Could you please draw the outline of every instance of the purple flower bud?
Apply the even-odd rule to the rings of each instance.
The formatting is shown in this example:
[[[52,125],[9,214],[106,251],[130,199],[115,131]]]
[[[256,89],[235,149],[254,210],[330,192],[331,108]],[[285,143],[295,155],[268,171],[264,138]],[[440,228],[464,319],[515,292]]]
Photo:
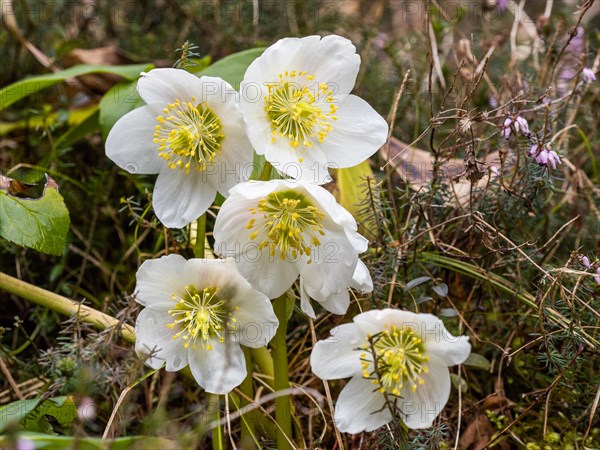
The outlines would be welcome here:
[[[596,276],[594,277],[598,285],[600,285],[600,265],[596,270]]]
[[[498,11],[502,12],[506,10],[508,6],[510,0],[497,0],[497,4],[496,4]]]
[[[587,67],[585,67],[582,71],[581,77],[586,84],[590,84],[596,81],[596,76],[592,69]]]
[[[531,149],[530,151],[530,155],[534,157],[537,156],[539,146],[537,145],[539,144],[534,144]]]
[[[588,269],[591,267],[590,261],[588,257],[587,256],[583,256],[581,261],[584,266]]]

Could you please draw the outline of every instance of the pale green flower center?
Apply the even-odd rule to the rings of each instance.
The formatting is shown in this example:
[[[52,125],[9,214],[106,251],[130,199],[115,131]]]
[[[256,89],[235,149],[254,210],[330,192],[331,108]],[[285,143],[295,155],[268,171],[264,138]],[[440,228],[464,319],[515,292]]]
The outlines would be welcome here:
[[[220,288],[205,288],[199,291],[194,285],[185,286],[186,293],[182,298],[172,293],[172,297],[177,306],[167,312],[173,317],[174,321],[166,326],[171,329],[179,328],[173,339],[181,338],[185,342],[183,347],[196,349],[198,342],[201,347],[208,350],[212,349],[209,340],[216,337],[220,342],[224,342],[227,330],[235,329],[236,320],[233,316],[233,312],[239,308],[229,308],[226,301],[219,296]]]
[[[324,236],[322,221],[325,215],[309,202],[304,195],[290,190],[270,194],[266,197],[259,200],[257,208],[250,208],[250,212],[255,216],[248,221],[246,228],[253,231],[249,236],[252,241],[260,235],[262,239],[259,245],[259,250],[269,247],[270,255],[274,256],[277,249],[280,253],[280,259],[285,259],[289,255],[296,259],[300,255],[311,255],[311,244],[315,246],[320,245],[319,236]],[[311,262],[310,258],[307,262]]]
[[[308,75],[306,71],[287,71],[279,75],[279,81],[268,85],[268,94],[264,98],[266,103],[265,108],[268,118],[271,123],[272,137],[272,142],[276,142],[278,138],[286,139],[292,147],[296,148],[300,145],[311,148],[315,139],[322,143],[333,128],[331,123],[338,119],[335,115],[337,107],[329,85],[325,83],[315,84],[315,88],[301,87],[305,82],[314,80],[314,75]]]
[[[400,327],[392,326],[391,328],[386,325],[386,329],[379,334],[371,338],[372,345],[368,341],[362,348],[375,354],[375,365],[372,357],[368,359],[366,353],[360,354],[364,378],[372,379],[373,384],[379,385],[379,391],[388,393],[396,396],[400,395],[403,389],[410,388],[414,393],[419,386],[426,383],[421,374],[429,372],[426,363],[430,360],[426,354],[424,342],[420,337],[416,335],[411,327]]]
[[[216,155],[220,154],[221,146],[224,136],[220,119],[206,103],[194,105],[196,99],[192,97],[194,103],[177,100],[163,109],[164,116],[160,114],[156,119],[158,123],[155,127],[153,143],[158,144],[159,156],[168,161],[168,166],[172,169],[181,169],[187,175],[192,168],[200,171],[204,170],[208,163],[212,163]]]

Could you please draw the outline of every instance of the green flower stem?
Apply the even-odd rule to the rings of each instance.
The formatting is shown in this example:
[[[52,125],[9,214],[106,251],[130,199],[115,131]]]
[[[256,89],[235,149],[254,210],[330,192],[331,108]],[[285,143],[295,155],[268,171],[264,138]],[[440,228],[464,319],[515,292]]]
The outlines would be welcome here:
[[[272,387],[274,387],[273,378],[274,380],[274,365],[273,360],[271,354],[266,347],[262,347],[258,348],[251,348],[250,351],[253,360],[257,365],[262,373],[268,377],[265,381]]]
[[[269,161],[265,161],[262,172],[260,176],[260,180],[263,181],[267,181],[271,180],[272,166]]]
[[[88,323],[100,330],[111,328],[117,329],[122,337],[129,342],[135,342],[135,331],[130,325],[124,324],[115,318],[111,316],[52,292],[41,288],[0,272],[0,288],[25,300],[38,304],[65,316],[78,316],[83,322]]]
[[[243,395],[240,396],[240,401],[241,407],[251,404],[254,397],[253,382],[252,378],[253,374],[253,364],[250,349],[242,346],[245,358],[247,371],[247,375],[239,388]],[[242,448],[246,449],[255,448],[254,443],[255,438],[254,425],[258,411],[254,410],[241,417],[241,442]]]
[[[274,386],[276,391],[289,389],[288,357],[287,352],[286,338],[287,332],[287,294],[284,294],[273,301],[274,312],[280,322],[276,333],[272,341],[272,347],[274,367]],[[292,438],[291,413],[291,406],[289,394],[275,399],[275,412],[276,420],[279,426],[277,433],[277,446],[278,450],[284,450],[293,449],[289,442]]]
[[[197,258],[205,258],[206,214],[202,214],[197,220],[196,237],[194,248],[194,256]],[[207,393],[207,402],[210,421],[220,421],[220,395]],[[212,444],[213,450],[224,450],[224,436],[222,427],[220,425],[212,429]]]
[[[220,405],[221,395],[215,394],[207,393],[207,401],[208,423],[220,421]],[[212,446],[213,450],[225,450],[225,444],[223,432],[221,425],[212,428]]]
[[[203,213],[197,220],[196,239],[194,247],[194,256],[197,258],[205,258],[205,253],[206,219],[206,213]]]

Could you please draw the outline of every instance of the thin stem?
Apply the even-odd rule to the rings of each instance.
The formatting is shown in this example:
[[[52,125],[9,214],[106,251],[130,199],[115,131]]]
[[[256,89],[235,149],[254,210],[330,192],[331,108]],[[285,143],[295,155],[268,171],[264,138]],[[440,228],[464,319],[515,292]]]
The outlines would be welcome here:
[[[132,326],[123,323],[111,316],[52,292],[41,288],[0,272],[0,288],[23,299],[38,304],[65,316],[78,316],[83,322],[88,323],[100,330],[111,328],[116,328],[124,339],[130,342],[135,342],[135,332]]]
[[[253,373],[253,364],[250,349],[242,346],[246,362],[247,375],[239,388],[242,394],[240,398],[241,407],[247,406],[253,402],[254,396],[253,383],[252,379]],[[252,411],[241,417],[241,444],[244,449],[254,448],[254,426],[256,415],[256,411]]]
[[[288,358],[286,341],[287,329],[287,294],[284,294],[273,301],[274,312],[280,322],[276,333],[272,341],[272,348],[274,367],[274,383],[275,391],[285,390],[289,388]],[[291,405],[289,395],[275,398],[275,412],[276,420],[280,428],[277,431],[277,448],[281,450],[293,449],[289,442],[292,436],[291,413]]]
[[[197,258],[205,258],[205,247],[206,225],[206,212],[197,219],[196,238],[194,249],[194,256]]]

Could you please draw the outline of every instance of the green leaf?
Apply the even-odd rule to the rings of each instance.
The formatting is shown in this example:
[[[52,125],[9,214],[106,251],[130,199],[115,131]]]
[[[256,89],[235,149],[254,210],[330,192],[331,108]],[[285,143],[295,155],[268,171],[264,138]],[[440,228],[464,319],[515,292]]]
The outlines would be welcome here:
[[[196,73],[199,76],[209,76],[220,77],[236,88],[243,79],[246,70],[251,63],[264,52],[265,48],[254,48],[229,55],[221,59],[200,72]]]
[[[123,116],[136,108],[145,104],[137,92],[137,81],[116,84],[103,95],[99,105],[100,112],[99,121],[104,141],[114,124]]]
[[[58,149],[68,147],[80,140],[87,135],[95,132],[98,128],[98,120],[99,114],[97,109],[79,123],[75,125],[57,139],[54,146]]]
[[[56,436],[32,432],[20,432],[15,437],[32,445],[34,449],[55,450],[75,449],[82,450],[126,450],[134,448],[141,449],[166,449],[179,448],[180,444],[163,438],[140,436],[130,436],[113,439],[104,439],[96,437],[68,436]],[[7,448],[10,443],[8,436],[0,436],[0,448]]]
[[[36,199],[28,198],[22,198],[9,194],[9,190],[3,190],[0,182],[0,236],[11,242],[49,254],[60,255],[66,242],[66,236],[70,225],[69,214],[62,197],[58,191],[58,186],[55,181],[48,177],[42,196]],[[11,179],[0,176],[0,181]]]
[[[471,353],[469,356],[462,364],[468,366],[480,369],[485,371],[489,371],[491,367],[491,363],[488,359],[481,355],[476,353]]]
[[[366,194],[365,190],[370,182],[372,187],[375,182],[375,177],[371,168],[367,160],[356,166],[337,170],[337,184],[339,192],[338,199],[339,203],[354,216],[358,223],[360,228],[359,230],[369,238],[373,236],[377,236],[378,233],[372,210],[365,211],[360,205],[365,204]]]
[[[49,434],[54,432],[46,416],[53,416],[61,426],[68,425],[74,421],[77,415],[77,410],[72,397],[58,397],[44,400],[40,398],[36,399],[16,401],[0,408],[0,433],[3,432],[9,423],[19,423],[22,429],[30,431],[38,431]]]
[[[422,276],[424,277],[419,277],[408,282],[405,286],[404,291],[408,291],[418,286],[431,280],[431,277],[427,276]]]
[[[152,64],[140,64],[136,65],[109,66],[101,65],[78,65],[62,71],[54,73],[31,77],[18,81],[0,90],[0,111],[14,103],[43,89],[60,83],[66,80],[66,79],[91,73],[108,73],[120,76],[128,80],[134,80],[138,78],[141,72],[149,70],[154,67]]]

